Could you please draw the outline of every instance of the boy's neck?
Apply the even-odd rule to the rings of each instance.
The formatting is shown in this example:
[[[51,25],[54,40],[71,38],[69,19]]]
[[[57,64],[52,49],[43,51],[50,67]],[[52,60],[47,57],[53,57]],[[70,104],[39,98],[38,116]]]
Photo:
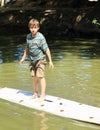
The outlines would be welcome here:
[[[32,33],[32,37],[37,37],[38,35],[38,31],[35,35],[33,34]]]

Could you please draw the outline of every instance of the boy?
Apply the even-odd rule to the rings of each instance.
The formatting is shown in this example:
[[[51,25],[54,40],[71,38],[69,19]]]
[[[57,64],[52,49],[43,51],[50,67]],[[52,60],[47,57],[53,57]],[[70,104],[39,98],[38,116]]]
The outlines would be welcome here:
[[[29,22],[28,26],[30,31],[30,32],[27,36],[26,41],[27,39],[27,46],[25,50],[21,60],[20,59],[20,64],[24,64],[23,63],[27,55],[29,56],[30,62],[30,71],[32,76],[34,80],[34,96],[33,94],[32,98],[37,98],[38,96],[38,88],[39,82],[41,87],[41,92],[40,101],[44,101],[45,99],[46,82],[44,75],[45,68],[46,64],[46,54],[47,56],[49,61],[49,65],[53,70],[54,66],[52,60],[50,51],[48,46],[46,42],[46,40],[42,33],[38,32],[38,31],[40,27],[39,21],[36,19],[31,19]]]

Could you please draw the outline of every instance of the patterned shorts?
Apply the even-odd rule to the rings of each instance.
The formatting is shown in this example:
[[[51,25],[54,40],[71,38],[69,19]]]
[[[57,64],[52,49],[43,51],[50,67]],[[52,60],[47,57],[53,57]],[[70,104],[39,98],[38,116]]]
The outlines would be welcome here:
[[[30,72],[32,77],[36,76],[37,77],[44,77],[45,76],[44,71],[45,73],[45,69],[46,63],[47,65],[46,59],[41,59],[35,62],[33,61],[32,60],[29,66],[30,68]]]

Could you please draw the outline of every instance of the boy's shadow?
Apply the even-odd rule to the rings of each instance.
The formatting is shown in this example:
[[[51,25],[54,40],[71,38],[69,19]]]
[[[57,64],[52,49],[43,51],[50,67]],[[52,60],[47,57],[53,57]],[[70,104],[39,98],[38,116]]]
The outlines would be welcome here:
[[[20,93],[26,96],[32,96],[33,94],[34,93],[30,92],[24,90],[20,90],[16,93],[19,94],[20,94]]]

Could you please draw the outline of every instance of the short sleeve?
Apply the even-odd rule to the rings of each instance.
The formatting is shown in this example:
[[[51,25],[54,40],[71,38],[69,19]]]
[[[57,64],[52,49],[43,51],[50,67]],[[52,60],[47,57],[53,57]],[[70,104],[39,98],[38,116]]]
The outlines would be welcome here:
[[[47,42],[46,41],[45,37],[44,36],[42,40],[41,38],[41,47],[44,52],[47,50],[48,46]]]

